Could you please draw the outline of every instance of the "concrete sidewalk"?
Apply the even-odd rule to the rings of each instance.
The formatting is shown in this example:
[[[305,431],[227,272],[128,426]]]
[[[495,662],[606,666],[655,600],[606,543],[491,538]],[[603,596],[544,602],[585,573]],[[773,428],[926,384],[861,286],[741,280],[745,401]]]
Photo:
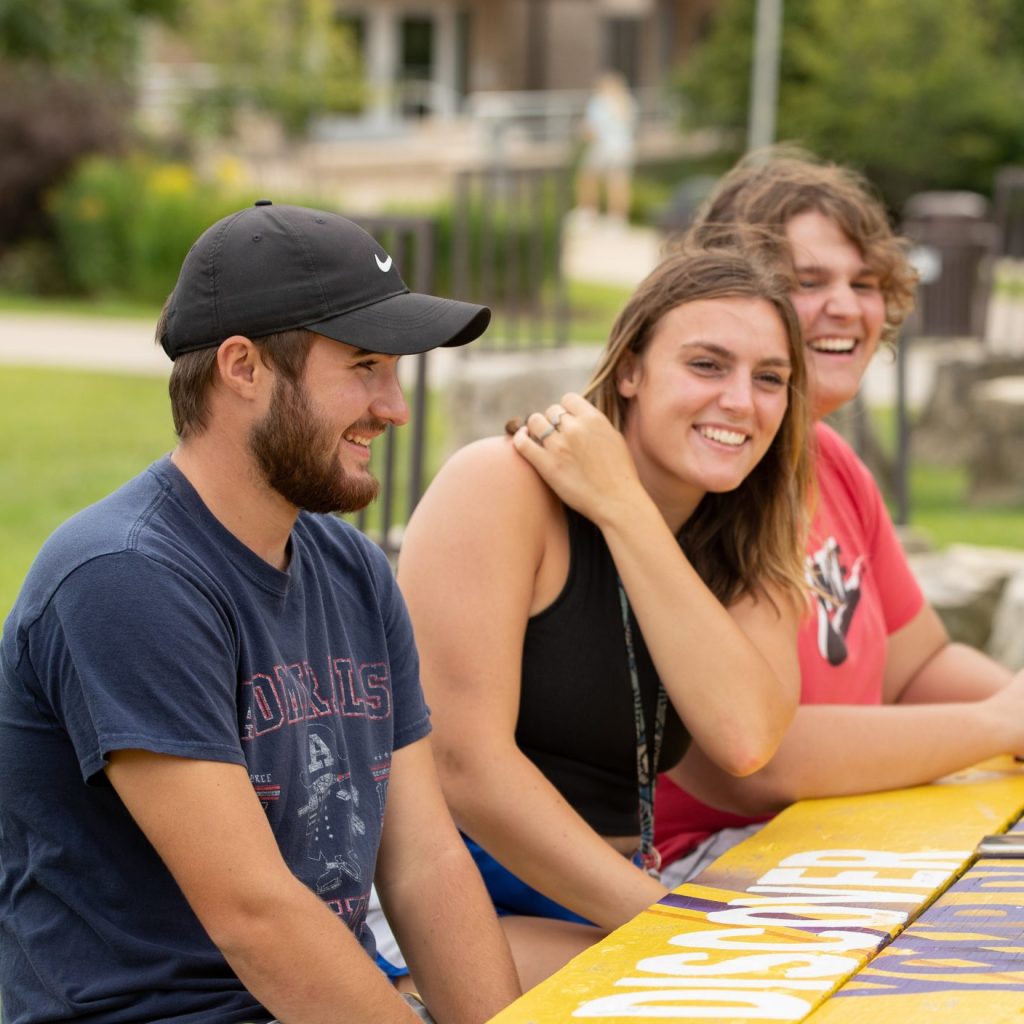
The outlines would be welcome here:
[[[124,373],[167,377],[171,363],[154,341],[155,320],[144,320],[53,314],[30,314],[0,313],[0,363]]]
[[[171,362],[153,339],[157,320],[108,317],[96,317],[89,315],[0,312],[0,364],[131,374],[167,378],[170,372]],[[428,369],[430,387],[440,386],[447,377],[453,361],[460,358],[456,349],[439,349],[431,352]],[[403,385],[411,388],[416,370],[414,358],[408,357],[400,364]]]
[[[155,321],[39,313],[28,314],[0,313],[0,364],[20,365],[168,377],[171,363],[153,340]],[[911,407],[920,408],[930,395],[936,362],[957,355],[958,343],[945,342],[940,345],[920,343],[911,352],[908,370],[908,399]],[[865,378],[864,391],[867,402],[873,405],[892,405],[895,398],[895,368],[883,351],[872,363]],[[431,353],[428,365],[430,386],[439,388],[448,378],[453,362],[460,359],[458,350],[438,349]],[[409,386],[414,363],[403,359],[403,381]],[[963,349],[976,347],[976,343],[967,342]]]

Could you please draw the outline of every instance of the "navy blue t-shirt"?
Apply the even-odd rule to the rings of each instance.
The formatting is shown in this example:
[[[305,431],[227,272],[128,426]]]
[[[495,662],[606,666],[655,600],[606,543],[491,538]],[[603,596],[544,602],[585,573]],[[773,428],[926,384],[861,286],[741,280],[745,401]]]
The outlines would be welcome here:
[[[103,769],[112,750],[133,749],[245,765],[287,862],[297,876],[341,916],[372,955],[374,939],[363,921],[377,854],[392,753],[430,731],[409,619],[387,561],[378,547],[336,517],[301,514],[291,534],[289,568],[282,573],[265,562],[218,523],[170,459],[164,459],[104,500],[73,517],[50,538],[35,561],[0,639],[0,986],[5,1024],[71,1019],[106,1024],[162,1021],[229,1024],[272,1016],[249,995],[203,930],[174,881],[109,784]]]

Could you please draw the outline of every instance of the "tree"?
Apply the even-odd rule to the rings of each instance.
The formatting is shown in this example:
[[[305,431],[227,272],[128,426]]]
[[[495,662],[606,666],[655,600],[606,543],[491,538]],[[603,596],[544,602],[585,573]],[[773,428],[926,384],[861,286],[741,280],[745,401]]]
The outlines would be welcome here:
[[[171,16],[176,0],[4,0],[0,7],[0,197],[0,251],[27,235],[44,233],[47,226],[43,198],[85,153],[115,149],[124,137],[131,102],[140,19],[152,15]]]
[[[926,189],[966,188],[988,193],[998,166],[1024,158],[1024,122],[1019,113],[1024,94],[1024,15],[1017,0],[861,0],[853,7],[845,0],[786,0],[779,87],[778,138],[799,143],[824,157],[852,164],[866,173],[881,190],[892,208],[898,209],[909,194]],[[737,151],[746,123],[751,60],[752,4],[747,0],[722,0],[710,33],[680,77],[695,123],[733,129]]]
[[[291,136],[303,135],[314,116],[360,109],[363,97],[363,76],[358,52],[350,31],[338,20],[331,0],[217,0],[184,0],[182,34],[201,61],[208,63],[215,77],[215,87],[197,96],[199,112],[226,114],[218,120],[229,122],[232,114],[242,107],[274,115]],[[229,125],[222,123],[215,126],[221,130]]]
[[[0,6],[0,58],[19,64],[48,69],[56,74],[83,80],[127,83],[133,76],[139,24],[142,19],[150,17],[171,18],[175,12],[178,0],[5,0]]]

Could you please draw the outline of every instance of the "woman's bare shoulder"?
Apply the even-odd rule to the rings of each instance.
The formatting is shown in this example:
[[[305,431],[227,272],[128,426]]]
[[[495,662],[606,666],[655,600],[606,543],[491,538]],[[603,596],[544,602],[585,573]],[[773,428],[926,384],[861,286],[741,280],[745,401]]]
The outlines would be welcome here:
[[[543,494],[551,494],[550,490],[538,474],[516,450],[509,436],[492,436],[470,443],[452,454],[438,472],[423,499],[427,499],[434,491],[437,495],[458,492],[461,496],[478,495],[490,502],[495,500],[514,501],[534,499]]]
[[[557,498],[506,437],[490,437],[470,444],[453,454],[442,467],[414,509],[405,530],[399,562],[399,579],[405,587],[413,578],[427,581],[435,598],[439,588],[469,576],[492,586],[495,580],[521,579],[530,586],[543,559],[561,506]],[[444,582],[439,580],[438,566],[444,566]]]

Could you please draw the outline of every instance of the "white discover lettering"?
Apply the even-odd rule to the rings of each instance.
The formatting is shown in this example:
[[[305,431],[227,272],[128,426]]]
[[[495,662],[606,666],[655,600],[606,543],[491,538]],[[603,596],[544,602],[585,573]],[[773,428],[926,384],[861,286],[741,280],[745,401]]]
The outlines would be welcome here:
[[[798,1021],[808,1014],[812,1005],[808,1000],[783,993],[764,991],[739,992],[734,990],[706,988],[687,992],[663,989],[617,994],[601,997],[584,1004],[573,1013],[573,1017],[631,1017],[685,1019],[717,1019],[741,1017],[747,1019]]]
[[[581,1003],[573,1013],[574,1018],[599,1018],[801,1020],[833,986],[856,971],[862,957],[838,955],[872,950],[907,920],[909,913],[877,905],[901,903],[917,906],[970,856],[961,850],[902,853],[867,850],[820,850],[791,855],[754,882],[744,894],[705,915],[709,924],[730,926],[677,934],[666,941],[674,947],[692,951],[648,956],[636,962],[636,976],[616,979],[614,987],[637,989],[597,997]]]

